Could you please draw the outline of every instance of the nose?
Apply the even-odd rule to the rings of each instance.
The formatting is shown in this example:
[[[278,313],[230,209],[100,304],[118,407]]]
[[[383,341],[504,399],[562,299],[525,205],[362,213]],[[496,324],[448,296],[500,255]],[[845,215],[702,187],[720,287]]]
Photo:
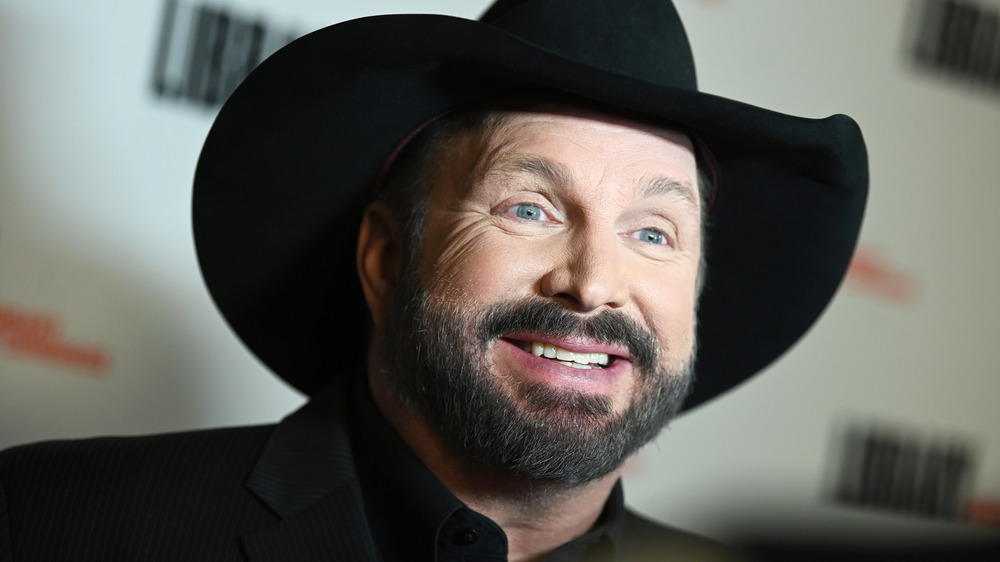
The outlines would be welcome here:
[[[602,307],[619,308],[625,305],[629,298],[629,287],[624,265],[623,249],[616,233],[600,232],[589,229],[567,235],[563,249],[549,254],[555,257],[553,264],[541,279],[540,290],[544,297],[558,301],[571,311],[582,313],[596,311]]]

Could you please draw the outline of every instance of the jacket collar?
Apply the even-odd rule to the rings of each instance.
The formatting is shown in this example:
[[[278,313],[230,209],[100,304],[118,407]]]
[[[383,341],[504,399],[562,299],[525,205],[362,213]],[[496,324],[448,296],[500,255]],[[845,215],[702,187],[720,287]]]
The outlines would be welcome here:
[[[343,421],[345,389],[332,385],[276,426],[246,484],[247,488],[277,516],[279,521],[273,525],[240,538],[250,561],[377,560],[378,555],[368,527],[349,440]]]

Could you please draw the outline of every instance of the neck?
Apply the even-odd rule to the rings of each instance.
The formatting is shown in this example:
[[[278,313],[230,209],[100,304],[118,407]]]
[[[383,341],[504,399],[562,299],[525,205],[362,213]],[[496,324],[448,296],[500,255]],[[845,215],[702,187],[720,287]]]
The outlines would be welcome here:
[[[576,486],[567,486],[550,482],[516,477],[504,471],[481,466],[455,451],[419,416],[396,399],[381,376],[374,373],[369,382],[377,407],[388,422],[420,459],[451,492],[470,508],[488,517],[504,530],[508,541],[508,561],[541,560],[545,555],[562,545],[586,533],[596,522],[620,474],[620,470],[595,481]]]

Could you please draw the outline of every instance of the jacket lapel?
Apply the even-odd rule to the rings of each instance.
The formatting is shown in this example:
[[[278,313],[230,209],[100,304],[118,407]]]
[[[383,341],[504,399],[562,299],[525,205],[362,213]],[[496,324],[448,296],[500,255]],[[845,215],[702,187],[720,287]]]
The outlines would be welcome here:
[[[343,423],[343,389],[333,388],[322,393],[280,423],[275,429],[247,482],[247,488],[275,513],[279,520],[274,525],[240,537],[249,561],[256,562],[342,560],[372,561],[380,559],[368,528],[348,436]]]
[[[379,555],[370,535],[361,505],[361,496],[357,486],[345,485],[332,492],[316,504],[305,510],[260,531],[242,536],[241,541],[249,562],[293,562],[346,561],[369,562],[379,560]]]

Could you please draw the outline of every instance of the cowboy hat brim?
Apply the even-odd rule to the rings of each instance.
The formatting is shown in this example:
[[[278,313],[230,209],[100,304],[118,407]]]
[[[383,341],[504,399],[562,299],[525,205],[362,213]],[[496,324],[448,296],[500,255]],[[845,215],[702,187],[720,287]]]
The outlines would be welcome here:
[[[354,268],[357,226],[377,174],[400,141],[431,118],[458,107],[532,87],[555,90],[672,123],[697,136],[711,149],[719,186],[709,219],[706,280],[698,315],[697,383],[684,408],[691,408],[747,379],[792,346],[821,314],[841,282],[855,246],[867,193],[867,156],[859,128],[843,115],[817,120],[789,116],[679,86],[658,83],[590,65],[539,46],[487,23],[445,16],[405,15],[364,18],[335,25],[299,38],[267,59],[238,87],[220,111],[203,148],[195,176],[193,220],[198,257],[210,293],[232,328],[259,359],[294,387],[311,396],[344,369],[355,370],[366,355],[367,311]]]

